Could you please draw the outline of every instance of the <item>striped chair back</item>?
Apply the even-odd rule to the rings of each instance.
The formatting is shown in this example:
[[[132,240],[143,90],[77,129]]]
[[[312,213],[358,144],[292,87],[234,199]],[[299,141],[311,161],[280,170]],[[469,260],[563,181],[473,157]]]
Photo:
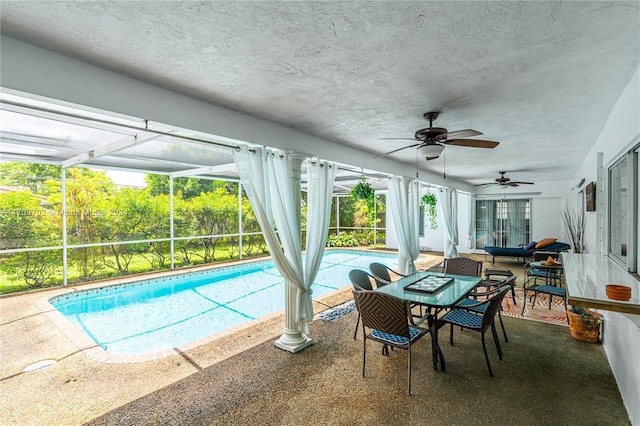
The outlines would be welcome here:
[[[409,338],[410,334],[409,329],[407,305],[404,301],[393,296],[373,291],[354,291],[353,292],[356,306],[360,314],[364,326],[373,329],[403,337]]]
[[[470,276],[476,276],[480,277],[482,269],[482,262],[473,260],[473,259],[458,257],[460,258],[455,258],[445,259],[444,263],[443,272],[447,274],[463,275]]]

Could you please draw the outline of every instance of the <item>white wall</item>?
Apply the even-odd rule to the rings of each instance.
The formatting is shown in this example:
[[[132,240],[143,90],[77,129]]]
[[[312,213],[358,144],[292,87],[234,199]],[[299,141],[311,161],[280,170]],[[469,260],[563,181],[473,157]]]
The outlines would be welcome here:
[[[633,425],[640,425],[640,316],[606,311],[602,311],[605,320],[602,337],[605,350]],[[598,152],[603,152],[604,169],[629,149],[640,137],[640,67],[634,75],[612,111],[598,139],[584,160],[574,178],[575,183],[585,177],[586,182],[597,181],[597,160]],[[597,253],[597,224],[594,213],[589,213],[587,227],[585,231],[587,248],[593,253]],[[575,190],[566,194],[567,198],[575,198]],[[602,199],[607,200],[606,193]],[[606,191],[606,187],[601,189]]]
[[[556,238],[559,241],[571,244],[567,239],[563,224],[559,212],[563,205],[563,198],[559,197],[541,197],[539,198],[533,198],[531,202],[531,240],[536,241],[545,238]]]

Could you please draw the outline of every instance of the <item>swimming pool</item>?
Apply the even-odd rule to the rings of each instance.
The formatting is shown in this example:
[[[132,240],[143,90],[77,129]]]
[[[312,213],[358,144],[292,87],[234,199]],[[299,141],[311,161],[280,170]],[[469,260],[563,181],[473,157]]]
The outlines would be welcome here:
[[[284,309],[284,280],[271,260],[266,260],[175,275],[130,283],[73,292],[52,298],[48,302],[104,350],[110,353],[124,355],[133,355],[157,352],[178,347]],[[349,250],[332,250],[325,252],[318,274],[312,287],[314,299],[349,285],[348,272],[355,268],[367,269],[370,262],[378,262],[397,268],[397,255]]]

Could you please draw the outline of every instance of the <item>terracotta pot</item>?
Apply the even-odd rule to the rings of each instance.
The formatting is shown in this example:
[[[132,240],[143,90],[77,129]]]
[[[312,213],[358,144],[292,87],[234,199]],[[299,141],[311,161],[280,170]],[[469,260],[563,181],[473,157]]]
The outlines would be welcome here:
[[[631,299],[631,288],[626,286],[610,284],[606,286],[606,295],[611,299],[625,301]]]
[[[574,313],[568,308],[567,313],[569,321],[569,327],[571,336],[577,340],[594,343],[599,341],[600,334],[601,314],[589,311],[587,313],[594,315],[597,319],[597,323],[585,323],[581,314]]]

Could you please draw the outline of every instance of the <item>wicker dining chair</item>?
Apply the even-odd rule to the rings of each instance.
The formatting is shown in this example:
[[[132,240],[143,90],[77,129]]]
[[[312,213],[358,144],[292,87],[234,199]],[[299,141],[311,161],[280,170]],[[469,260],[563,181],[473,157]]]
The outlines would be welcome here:
[[[367,340],[372,340],[387,346],[400,348],[408,351],[408,364],[407,393],[411,395],[411,347],[419,339],[431,331],[427,329],[410,325],[410,319],[411,313],[409,303],[390,295],[373,291],[359,291],[353,290],[356,307],[362,317],[363,341],[363,359],[362,374],[365,378]]]
[[[385,285],[392,281],[391,274],[395,276],[402,277],[408,276],[400,273],[385,265],[381,263],[375,262],[369,265],[369,269],[371,273],[376,281],[377,287],[380,287]]]
[[[502,302],[510,287],[504,286],[499,289],[493,290],[493,295],[485,301],[477,301],[478,306],[485,304],[487,305],[483,313],[478,313],[470,311],[468,306],[463,309],[453,308],[440,319],[440,321],[451,324],[450,337],[450,344],[453,345],[453,326],[456,325],[469,330],[480,332],[482,337],[482,345],[486,361],[490,376],[493,377],[493,373],[491,367],[485,343],[485,333],[490,327],[500,360],[502,360],[502,352],[495,327],[495,317],[501,307]]]
[[[460,258],[453,258],[445,259],[443,267],[443,273],[448,274],[461,275],[472,276],[476,276],[480,277],[482,269],[482,262],[478,261],[468,258],[458,257]]]
[[[352,284],[355,290],[374,290],[373,283],[374,281],[378,287],[380,286],[377,279],[365,271],[358,269],[354,269],[349,272],[349,277]],[[356,339],[361,316],[359,312],[358,314],[356,325],[353,338]]]
[[[496,289],[507,285],[512,291],[515,286],[516,276],[512,275],[504,280],[500,281],[498,285],[496,282],[488,283],[484,280],[477,287],[484,287],[488,290],[484,292],[474,292],[469,294],[468,297],[459,302],[455,307],[457,308],[469,310],[473,312],[482,314],[488,308],[488,303],[478,304],[479,298],[482,300],[482,298],[494,293]],[[505,342],[508,342],[508,337],[503,322],[501,314],[502,308],[498,309],[498,316]]]

